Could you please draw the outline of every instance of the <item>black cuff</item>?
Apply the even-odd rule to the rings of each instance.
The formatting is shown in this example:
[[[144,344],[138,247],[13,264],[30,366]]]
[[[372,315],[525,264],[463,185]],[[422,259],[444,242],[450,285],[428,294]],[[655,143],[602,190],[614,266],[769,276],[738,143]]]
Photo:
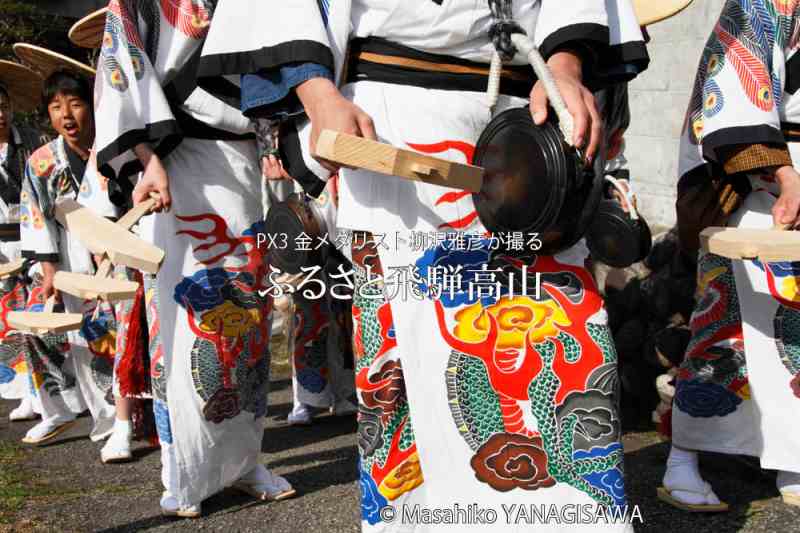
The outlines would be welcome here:
[[[781,131],[771,126],[761,124],[750,126],[741,126],[724,128],[703,136],[702,141],[703,157],[707,160],[722,165],[724,162],[719,149],[725,146],[747,144],[770,144],[785,145],[785,140]]]
[[[111,143],[97,153],[97,166],[102,175],[115,176],[109,164],[112,160],[141,143],[148,143],[152,145],[154,152],[162,159],[178,145],[182,138],[182,132],[176,120],[170,119],[146,125],[144,128],[127,131]],[[119,180],[125,179],[142,170],[141,162],[137,160],[125,164],[115,178]]]
[[[606,51],[600,55],[600,59],[595,72],[588,78],[590,86],[600,88],[615,84],[628,82],[648,68],[650,59],[644,41],[632,41],[608,47]]]
[[[46,254],[40,254],[30,250],[21,250],[21,256],[26,259],[30,259],[36,261],[43,262],[60,263],[60,254],[56,253]]]
[[[279,146],[281,159],[288,174],[301,185],[306,194],[317,199],[326,186],[326,182],[322,180],[305,165],[299,139],[297,127],[294,120],[283,122],[280,134],[280,142]]]
[[[198,70],[198,77],[203,78],[223,75],[252,74],[262,70],[270,70],[291,63],[316,63],[329,68],[331,72],[335,72],[333,54],[327,46],[319,42],[311,40],[297,40],[281,43],[277,45],[243,52],[216,54],[202,57]]]
[[[600,24],[590,23],[580,23],[567,26],[553,32],[544,40],[539,48],[542,57],[546,61],[556,52],[566,49],[578,53],[582,61],[584,72],[592,72],[598,59],[599,51],[607,48],[609,41],[609,31],[607,27]]]
[[[590,89],[595,90],[614,84],[629,81],[645,70],[649,64],[649,58],[644,41],[632,41],[613,46],[609,45],[610,39],[609,28],[603,25],[592,23],[581,23],[564,27],[554,32],[545,39],[539,49],[545,61],[557,51],[567,49],[579,54],[582,60],[584,84]]]
[[[628,169],[621,168],[613,171],[606,172],[606,174],[611,176],[618,180],[630,181],[630,173]]]

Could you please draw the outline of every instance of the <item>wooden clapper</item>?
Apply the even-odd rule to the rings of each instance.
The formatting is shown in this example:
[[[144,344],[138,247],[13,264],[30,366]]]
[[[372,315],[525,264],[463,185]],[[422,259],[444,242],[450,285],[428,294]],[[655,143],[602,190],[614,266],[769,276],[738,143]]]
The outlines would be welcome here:
[[[320,133],[313,156],[347,167],[369,170],[381,174],[396,176],[412,180],[476,192],[480,191],[483,180],[484,169],[476,166],[449,161],[444,159],[398,148],[391,145],[329,130],[324,130]]]
[[[111,302],[135,297],[138,284],[127,280],[117,280],[109,277],[112,263],[126,266],[154,274],[158,271],[165,255],[163,250],[140,239],[128,231],[142,217],[151,212],[156,200],[151,198],[130,210],[115,223],[97,215],[89,209],[70,199],[59,202],[55,209],[56,218],[66,229],[88,248],[92,253],[103,257],[95,275],[90,275],[59,271],[54,277],[54,287],[61,291],[85,299],[100,299]],[[52,313],[55,298],[51,296],[46,303],[44,312],[10,312],[7,320],[13,328],[37,334],[51,332],[58,333],[79,329],[84,315],[75,313]]]
[[[12,311],[7,314],[7,323],[13,328],[17,330],[31,333],[35,335],[40,335],[47,332],[60,333],[80,329],[83,319],[83,315],[79,313],[59,313],[53,312],[55,300],[55,295],[51,295],[46,302],[43,312]]]
[[[25,261],[22,257],[8,263],[0,264],[0,280],[4,280],[17,274],[23,270]]]
[[[720,227],[709,227],[702,231],[700,235],[701,247],[706,251],[724,257],[732,259],[757,259],[763,262],[800,261],[800,231],[785,231],[789,226],[776,226],[769,229],[755,229]]]

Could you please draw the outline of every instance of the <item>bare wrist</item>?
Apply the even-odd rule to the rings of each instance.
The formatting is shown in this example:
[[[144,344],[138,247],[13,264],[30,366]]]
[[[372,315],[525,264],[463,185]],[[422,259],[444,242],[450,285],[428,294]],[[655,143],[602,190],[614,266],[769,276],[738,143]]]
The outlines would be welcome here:
[[[783,187],[787,185],[800,185],[800,175],[796,172],[792,166],[785,165],[777,168],[774,172],[775,178],[779,186]]]
[[[569,50],[560,50],[552,55],[548,60],[547,63],[551,70],[556,74],[568,75],[578,80],[582,80],[582,59],[578,54]]]
[[[310,110],[319,99],[338,95],[338,90],[333,82],[326,78],[320,77],[307,80],[294,88],[298,98],[307,112]]]
[[[48,261],[40,261],[41,265],[42,273],[45,278],[51,278],[55,275],[56,269],[57,271],[56,263]]]
[[[153,150],[148,143],[140,143],[133,147],[134,152],[141,164],[146,167],[154,154]]]

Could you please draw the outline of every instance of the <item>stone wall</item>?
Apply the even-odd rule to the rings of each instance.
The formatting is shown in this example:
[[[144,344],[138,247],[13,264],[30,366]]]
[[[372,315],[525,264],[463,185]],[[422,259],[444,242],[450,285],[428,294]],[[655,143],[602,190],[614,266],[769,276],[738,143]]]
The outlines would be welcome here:
[[[630,85],[631,124],[626,136],[626,152],[633,181],[640,199],[640,207],[650,225],[673,226],[675,219],[674,204],[680,131],[690,95],[697,65],[704,45],[721,11],[724,0],[696,0],[677,16],[647,28],[652,41],[648,45],[651,61],[649,69]]]

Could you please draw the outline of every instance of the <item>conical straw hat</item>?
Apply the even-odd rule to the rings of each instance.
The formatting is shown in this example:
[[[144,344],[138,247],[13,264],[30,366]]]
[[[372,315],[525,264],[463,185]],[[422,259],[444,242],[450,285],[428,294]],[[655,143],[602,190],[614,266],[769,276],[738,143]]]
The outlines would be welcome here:
[[[41,96],[43,79],[37,72],[23,65],[12,61],[0,60],[0,85],[6,89],[12,102],[13,107],[18,110],[25,111],[30,111],[34,109],[39,105]]]
[[[19,59],[28,64],[45,78],[57,70],[66,69],[91,78],[95,77],[96,71],[92,67],[71,58],[45,48],[25,43],[15,43],[12,48]]]
[[[635,13],[638,21],[641,26],[647,26],[667,19],[677,14],[691,4],[692,0],[632,0]]]
[[[101,48],[108,8],[103,8],[87,15],[73,25],[68,32],[68,36],[71,42],[78,46],[92,49]]]

